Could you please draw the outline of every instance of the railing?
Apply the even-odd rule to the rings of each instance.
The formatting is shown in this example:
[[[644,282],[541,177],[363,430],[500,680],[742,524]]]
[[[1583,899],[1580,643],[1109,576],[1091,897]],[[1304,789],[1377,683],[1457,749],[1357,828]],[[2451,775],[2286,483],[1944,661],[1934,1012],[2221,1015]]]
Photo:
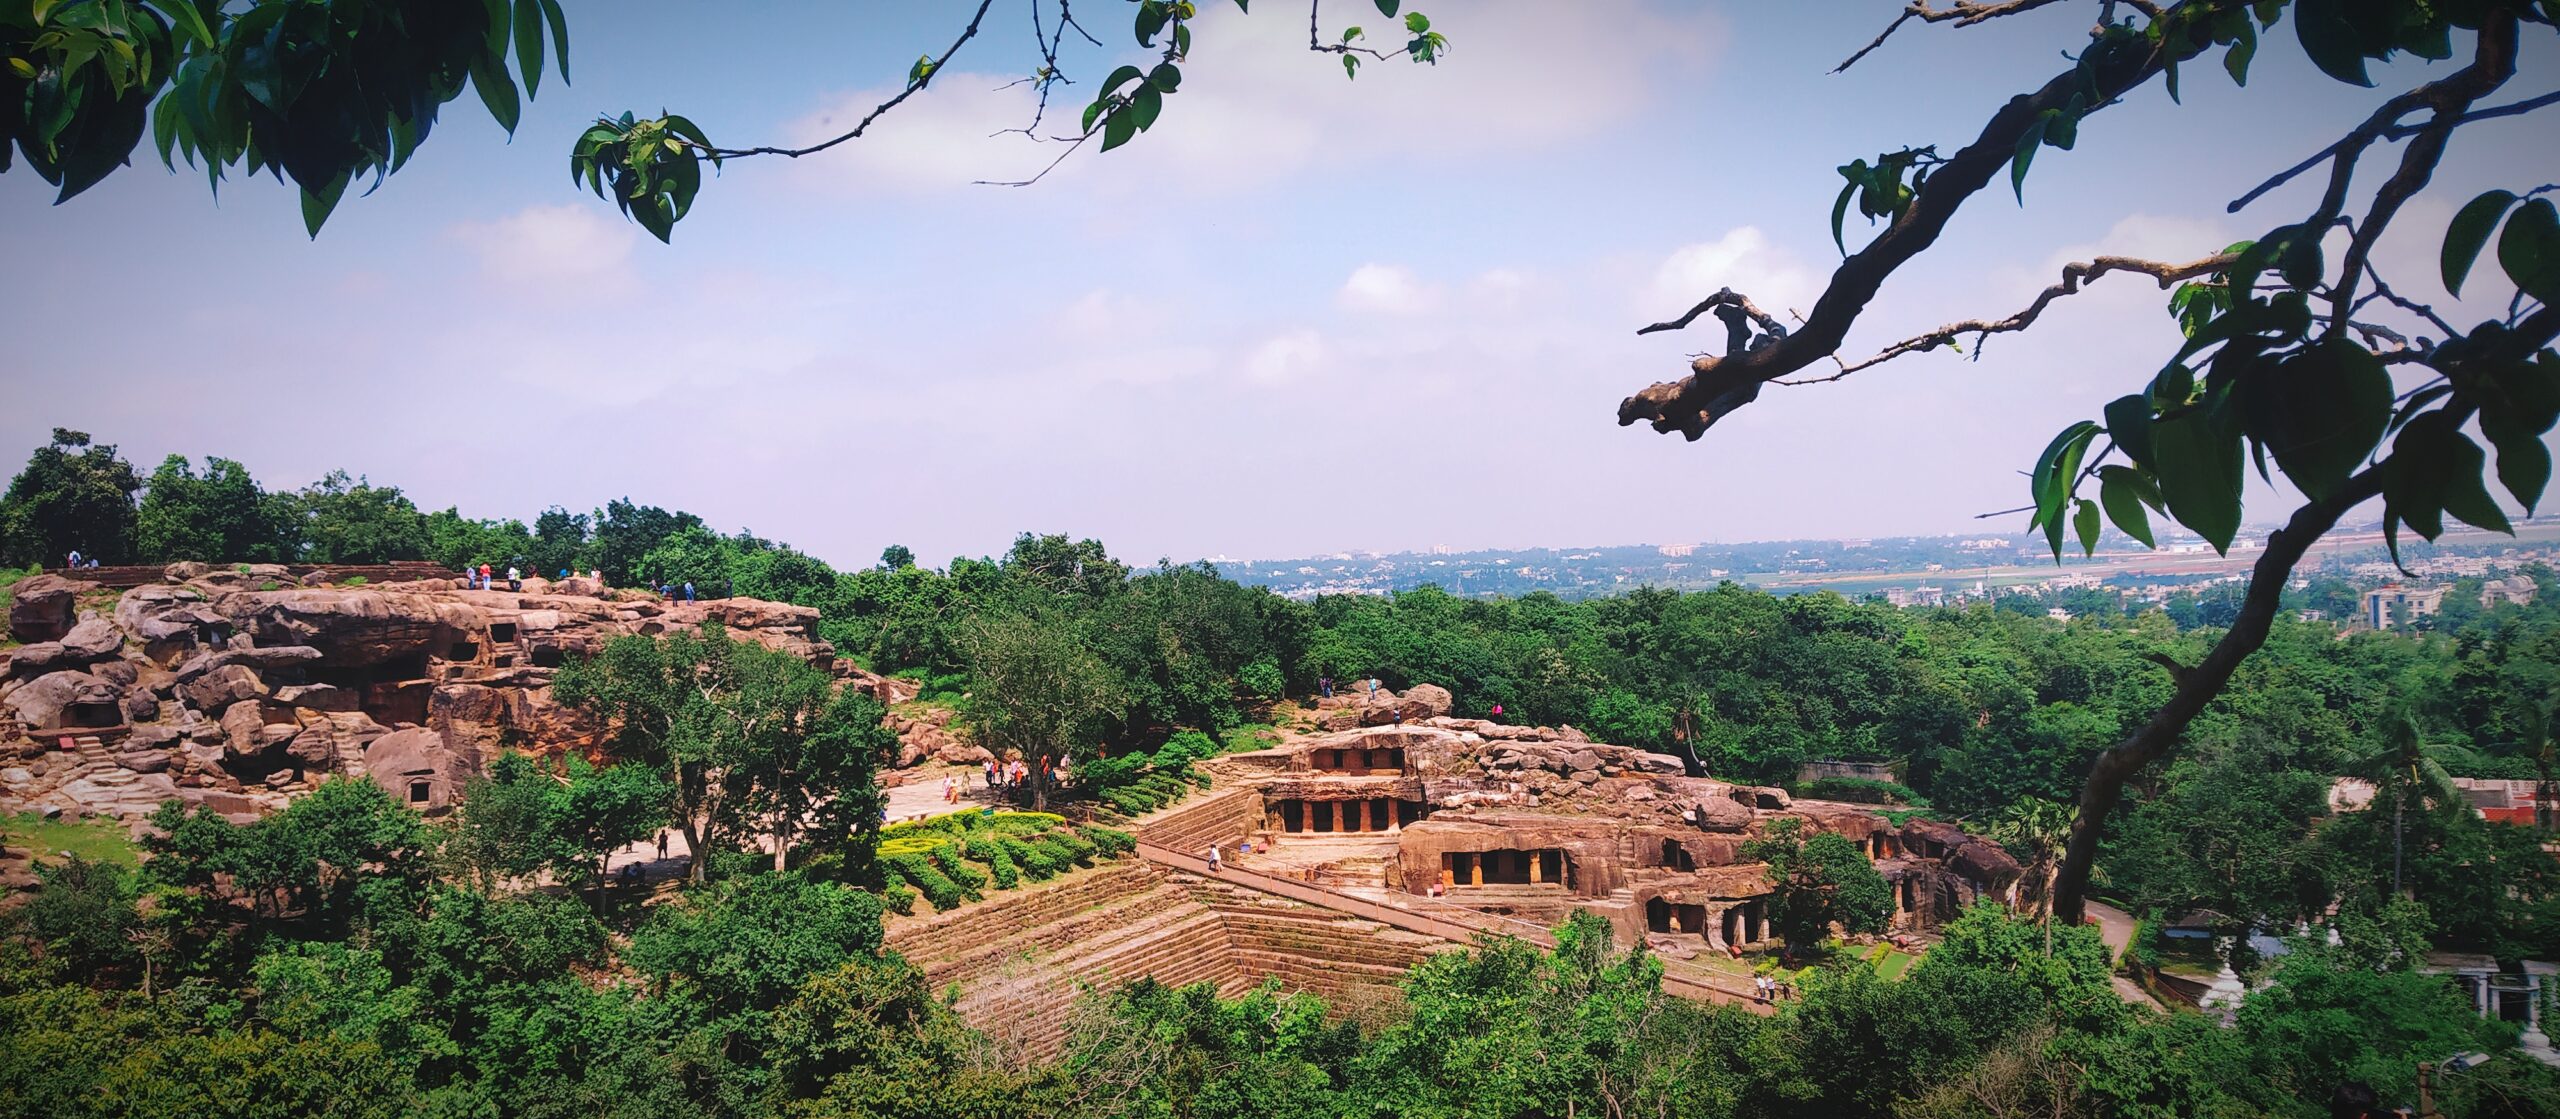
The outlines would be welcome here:
[[[1426,899],[1417,899],[1439,911],[1437,915],[1418,912],[1403,904],[1391,906],[1324,887],[1271,876],[1229,865],[1212,872],[1205,860],[1141,840],[1136,852],[1151,862],[1399,928],[1456,942],[1471,940],[1478,932],[1509,936],[1545,948],[1555,948],[1554,936],[1546,929],[1532,923]],[[1763,1014],[1771,1012],[1753,993],[1666,970],[1662,981],[1665,992],[1695,1000],[1741,1005]]]

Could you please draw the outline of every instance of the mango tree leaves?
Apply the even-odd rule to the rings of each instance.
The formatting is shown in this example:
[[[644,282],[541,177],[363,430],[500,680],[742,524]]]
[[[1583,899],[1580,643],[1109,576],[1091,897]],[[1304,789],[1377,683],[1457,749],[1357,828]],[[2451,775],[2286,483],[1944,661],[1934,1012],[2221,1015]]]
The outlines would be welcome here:
[[[399,169],[432,128],[438,109],[471,85],[500,124],[513,130],[522,99],[540,83],[546,34],[567,79],[565,20],[555,0],[391,0],[331,4],[267,2],[231,6],[209,0],[86,0],[76,3],[21,5],[23,15],[0,17],[0,171],[7,170],[11,145],[67,200],[127,163],[146,132],[167,166],[182,158],[202,168],[217,190],[227,168],[270,173],[297,185],[306,228],[314,235],[352,182],[370,169],[376,180]],[[511,47],[525,84],[521,94],[507,65]]]
[[[1856,199],[1860,213],[1872,222],[1878,219],[1899,220],[1925,185],[1930,171],[1941,162],[1932,146],[1881,154],[1873,164],[1861,158],[1836,169],[1848,181],[1838,196],[1831,214],[1835,245],[1845,254],[1843,222],[1850,202]],[[1903,183],[1904,174],[1911,173],[1911,182]]]
[[[2483,529],[2513,533],[2507,518],[2488,493],[2483,479],[2484,451],[2461,431],[2453,414],[2440,410],[2419,415],[2401,429],[2385,469],[2385,520],[2387,537],[2397,558],[2395,523],[2405,523],[2429,541],[2441,536],[2445,514]]]
[[[652,120],[636,120],[628,112],[617,119],[601,120],[583,132],[574,146],[571,163],[573,179],[616,204],[621,211],[661,241],[669,241],[673,225],[685,216],[701,185],[700,163],[706,159],[716,167],[721,159],[703,131],[689,119],[675,114]]]
[[[2030,477],[2035,506],[2035,514],[2030,526],[2043,528],[2054,553],[2059,557],[2064,529],[2064,506],[2071,500],[2088,446],[2101,429],[2094,422],[2077,421],[2062,431],[2047,447]]]
[[[2549,199],[2533,198],[2515,210],[2499,239],[2498,254],[2501,267],[2519,290],[2544,304],[2560,304],[2560,214]]]
[[[2481,431],[2498,450],[2498,475],[2501,483],[2530,513],[2535,509],[2547,485],[2552,467],[2551,455],[2542,438],[2560,416],[2560,356],[2546,349],[2536,359],[2493,374],[2488,380],[2480,417]]]

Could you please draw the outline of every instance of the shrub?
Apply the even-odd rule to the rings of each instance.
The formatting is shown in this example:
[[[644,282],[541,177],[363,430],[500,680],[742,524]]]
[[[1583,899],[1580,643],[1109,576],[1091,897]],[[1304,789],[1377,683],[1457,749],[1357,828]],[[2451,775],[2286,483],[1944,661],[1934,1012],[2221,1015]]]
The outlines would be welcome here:
[[[1099,826],[1089,825],[1079,828],[1079,834],[1090,842],[1106,857],[1119,857],[1130,853],[1134,850],[1135,840],[1129,833]]]
[[[1022,872],[1036,881],[1042,881],[1056,876],[1064,867],[1048,850],[1020,839],[1009,837],[998,837],[997,842]]]
[[[989,882],[988,876],[967,861],[958,845],[954,844],[937,849],[928,856],[945,875],[960,886],[973,900],[977,900]]]
[[[1202,790],[1208,789],[1212,783],[1212,778],[1206,773],[1195,770],[1186,773],[1186,779],[1195,787]]]
[[[911,834],[883,841],[876,848],[877,855],[884,857],[895,855],[927,855],[954,842],[952,838],[936,834]]]
[[[890,882],[883,886],[880,892],[885,907],[892,912],[902,915],[911,915],[917,896],[916,891],[900,882]]]
[[[1274,659],[1266,656],[1246,665],[1239,673],[1238,681],[1244,690],[1255,697],[1268,700],[1280,697],[1287,689],[1286,678]]]
[[[1103,790],[1099,797],[1121,815],[1131,817],[1143,815],[1155,809],[1155,801],[1150,795],[1133,788]]]
[[[966,852],[969,858],[987,864],[994,883],[998,889],[1014,889],[1019,883],[1019,872],[1013,860],[993,836],[987,834],[973,835],[966,843]]]
[[[989,824],[999,832],[1019,836],[1036,835],[1063,824],[1065,818],[1054,813],[1019,811],[996,812],[989,820]]]
[[[1090,865],[1097,849],[1094,844],[1070,832],[1062,830],[1041,836],[1033,842],[1046,846],[1062,867],[1069,865]]]
[[[274,591],[279,589],[279,584],[271,580],[261,582],[258,589],[261,591]]]
[[[1192,762],[1217,756],[1220,751],[1216,741],[1200,731],[1186,730],[1171,736],[1165,744],[1156,751],[1152,762],[1158,772],[1171,772],[1187,768]]]
[[[367,585],[369,581],[368,577],[360,574],[346,577],[339,585],[346,587],[359,587]]]
[[[922,855],[909,853],[891,856],[885,855],[878,860],[883,867],[895,873],[914,886],[937,911],[946,911],[955,908],[969,900],[963,890]]]

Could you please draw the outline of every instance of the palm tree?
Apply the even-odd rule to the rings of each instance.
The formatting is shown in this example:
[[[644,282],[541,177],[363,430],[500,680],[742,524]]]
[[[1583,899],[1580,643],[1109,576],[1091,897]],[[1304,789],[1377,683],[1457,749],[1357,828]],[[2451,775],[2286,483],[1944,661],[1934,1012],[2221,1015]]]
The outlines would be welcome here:
[[[2405,812],[2413,796],[2424,806],[2440,809],[2469,803],[2439,759],[2464,752],[2457,747],[2423,745],[2415,721],[2404,705],[2396,705],[2383,719],[2381,739],[2374,748],[2349,762],[2347,774],[2373,781],[2378,796],[2389,793],[2393,815],[2393,858],[2392,897],[2402,895],[2402,844],[2405,827]]]
[[[2028,879],[2035,883],[2035,910],[2045,932],[2046,950],[2050,954],[2050,904],[2053,892],[2053,878],[2059,868],[2059,855],[2067,847],[2075,814],[2075,806],[2035,797],[2024,797],[2000,809],[1985,825],[1984,835],[2028,861]]]

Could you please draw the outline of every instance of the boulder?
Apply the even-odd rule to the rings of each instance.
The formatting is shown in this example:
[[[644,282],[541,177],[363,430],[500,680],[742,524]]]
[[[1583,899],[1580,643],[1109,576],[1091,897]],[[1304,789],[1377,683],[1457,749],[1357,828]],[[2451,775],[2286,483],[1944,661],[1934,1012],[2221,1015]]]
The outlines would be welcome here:
[[[456,752],[448,748],[440,734],[422,727],[387,733],[366,746],[364,761],[365,774],[398,800],[424,812],[439,812],[452,806],[469,772]]]
[[[1408,714],[1407,722],[1412,722],[1449,715],[1454,705],[1454,698],[1448,690],[1437,685],[1427,683],[1413,684],[1400,697],[1410,703],[1419,704],[1424,713],[1418,717]]]
[[[360,708],[360,697],[350,690],[327,684],[284,686],[276,690],[274,697],[277,702],[293,707],[327,712],[354,712]]]
[[[181,685],[179,691],[189,705],[204,712],[224,711],[237,703],[267,694],[269,689],[256,673],[246,666],[238,664],[224,664]]]
[[[7,677],[32,677],[81,667],[73,661],[60,641],[45,641],[22,646],[11,653],[7,662]]]
[[[480,618],[478,610],[446,596],[354,588],[299,588],[285,590],[236,592],[219,597],[214,605],[258,646],[308,646],[318,650],[333,668],[371,667],[405,659],[444,655],[453,645],[466,640]]]
[[[98,589],[97,584],[46,574],[40,574],[19,580],[13,587],[9,618],[9,631],[11,639],[24,643],[55,641],[67,635],[77,623],[75,612],[78,595]]]
[[[49,730],[65,727],[76,708],[104,705],[111,710],[120,710],[121,692],[113,683],[87,673],[76,671],[57,671],[16,686],[0,702],[13,709],[18,720],[30,729]],[[98,721],[82,720],[85,725]]]
[[[116,656],[121,650],[124,637],[109,619],[93,615],[82,619],[60,639],[67,653],[88,663]]]
[[[1727,797],[1710,797],[1699,800],[1692,807],[1694,822],[1704,831],[1738,833],[1747,829],[1755,818],[1753,810]]]
[[[129,725],[148,723],[158,719],[161,711],[161,702],[147,691],[133,691],[127,693],[121,702],[122,715],[125,723]]]

